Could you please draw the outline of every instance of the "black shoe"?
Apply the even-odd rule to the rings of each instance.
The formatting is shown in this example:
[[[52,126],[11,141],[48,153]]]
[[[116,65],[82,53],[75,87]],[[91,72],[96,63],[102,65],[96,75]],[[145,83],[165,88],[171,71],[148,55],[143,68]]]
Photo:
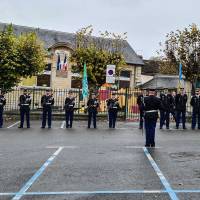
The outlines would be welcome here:
[[[163,129],[161,126],[160,129]]]
[[[155,147],[155,144],[151,144],[151,147]]]
[[[166,127],[166,129],[169,129],[169,127]]]
[[[45,129],[44,125],[43,127],[42,125],[41,129]]]
[[[179,129],[179,127],[176,127],[176,129]]]
[[[29,129],[31,127],[29,126],[26,128]]]
[[[188,128],[184,127],[182,128],[185,130]]]
[[[150,145],[145,145],[145,147],[150,147]]]
[[[139,129],[143,129],[143,127],[139,127]]]

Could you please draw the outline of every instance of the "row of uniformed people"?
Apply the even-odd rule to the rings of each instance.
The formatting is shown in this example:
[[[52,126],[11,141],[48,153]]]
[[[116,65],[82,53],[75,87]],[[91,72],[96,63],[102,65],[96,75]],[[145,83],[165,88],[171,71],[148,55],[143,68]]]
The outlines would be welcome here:
[[[181,119],[182,119],[182,123],[183,129],[186,129],[185,122],[186,124],[186,107],[188,99],[188,97],[183,88],[182,87],[180,91],[177,95],[175,91],[171,92],[167,90],[166,89],[164,93],[161,93],[159,98],[161,102],[162,106],[162,109],[160,109],[160,129],[162,129],[165,123],[167,129],[169,129],[170,119],[170,114],[172,115],[176,123],[176,128],[179,129],[179,127]],[[192,96],[190,103],[193,109],[192,110],[192,124],[191,128],[194,130],[196,128],[197,120],[198,118],[198,129],[200,129],[200,90],[197,90],[195,95]],[[144,95],[144,91],[138,96],[137,101],[138,106],[139,104],[140,116],[140,126],[139,124],[140,130],[143,126],[144,111],[143,109]]]
[[[41,128],[45,128],[46,126],[46,121],[49,129],[50,127],[51,129],[52,115],[52,108],[54,104],[54,99],[53,95],[50,90],[46,90],[46,94],[42,96],[41,100],[42,112],[42,124]],[[26,89],[25,90],[24,88],[22,96],[21,94],[19,98],[20,116],[20,124],[18,128],[23,128],[24,126],[24,121],[26,115],[26,120],[27,128],[30,128],[30,113],[31,97],[28,93]],[[73,122],[74,113],[75,105],[75,101],[76,97],[73,96],[73,92],[71,91],[70,90],[65,100],[64,106],[65,114],[66,128],[72,128]],[[113,92],[111,98],[106,101],[107,105],[108,112],[109,118],[109,128],[115,128],[116,121],[117,117],[117,114],[120,108],[119,105],[117,95]],[[98,111],[99,106],[99,102],[94,93],[92,93],[87,103],[88,121],[88,128],[92,127],[91,126],[91,122],[93,121],[93,127],[95,128],[97,127],[96,122],[96,118]],[[0,128],[2,128],[3,124],[3,108],[6,104],[6,100],[3,94],[0,89]]]

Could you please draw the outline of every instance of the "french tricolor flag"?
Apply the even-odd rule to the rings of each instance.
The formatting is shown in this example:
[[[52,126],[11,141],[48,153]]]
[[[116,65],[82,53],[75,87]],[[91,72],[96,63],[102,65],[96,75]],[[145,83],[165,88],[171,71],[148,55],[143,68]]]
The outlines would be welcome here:
[[[65,55],[64,62],[63,62],[61,70],[63,71],[67,71],[68,66],[67,57],[65,53]]]

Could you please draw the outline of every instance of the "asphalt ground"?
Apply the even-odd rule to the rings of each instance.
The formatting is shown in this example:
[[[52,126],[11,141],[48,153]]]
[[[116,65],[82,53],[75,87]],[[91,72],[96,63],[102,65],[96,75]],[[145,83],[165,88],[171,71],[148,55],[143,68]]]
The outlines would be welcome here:
[[[6,200],[10,199],[35,200],[117,200],[131,199],[138,200],[142,199],[149,200],[166,200],[170,199],[174,200],[179,199],[183,200],[200,199],[200,131],[184,130],[175,130],[172,124],[172,129],[168,130],[156,130],[156,149],[148,149],[144,147],[144,136],[138,128],[138,124],[130,122],[119,122],[116,129],[108,129],[107,122],[99,122],[97,129],[87,129],[87,123],[83,121],[75,121],[72,129],[65,129],[65,124],[61,121],[53,121],[52,129],[40,129],[41,121],[31,121],[31,129],[17,129],[18,122],[12,121],[4,124],[4,128],[0,130],[0,200]]]

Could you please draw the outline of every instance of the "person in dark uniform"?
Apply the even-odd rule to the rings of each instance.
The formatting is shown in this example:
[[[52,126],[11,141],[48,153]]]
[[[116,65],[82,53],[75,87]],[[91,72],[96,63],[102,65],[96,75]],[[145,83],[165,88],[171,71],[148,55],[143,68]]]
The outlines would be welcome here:
[[[144,90],[141,90],[141,94],[137,97],[137,103],[139,108],[140,116],[139,129],[143,129],[143,122],[144,112],[143,108],[144,98]]]
[[[172,114],[172,115],[175,119],[175,112],[174,114],[175,104],[175,99],[173,97],[171,92],[169,90],[168,93],[166,96],[166,100],[165,111],[166,109],[165,117],[166,125],[166,129],[169,129],[170,119],[170,114]]]
[[[196,124],[196,118],[198,118],[198,129],[200,129],[200,88],[198,91],[197,89],[196,95],[192,96],[191,101],[190,103],[193,108],[192,115],[192,130],[195,130]]]
[[[23,128],[24,124],[24,116],[26,115],[27,128],[30,128],[30,110],[31,100],[31,96],[27,93],[27,89],[24,89],[23,92],[22,96],[21,94],[19,99],[20,115],[20,126],[17,128]]]
[[[162,106],[162,109],[160,111],[160,129],[162,129],[164,124],[165,124],[166,115],[167,109],[166,111],[167,101],[167,97],[165,93],[165,92],[161,92],[160,94],[160,98]],[[166,91],[166,89],[164,90]]]
[[[145,125],[146,137],[146,141],[145,146],[148,147],[155,147],[155,130],[158,117],[158,111],[162,109],[162,107],[161,100],[157,97],[155,95],[155,89],[150,89],[149,92],[149,96],[144,98],[144,113]]]
[[[92,119],[93,119],[93,127],[96,129],[97,128],[96,123],[96,117],[98,112],[97,108],[98,110],[99,104],[98,99],[96,97],[95,93],[92,93],[92,94],[87,103],[88,111],[88,128],[90,128]]]
[[[73,121],[74,111],[75,101],[75,97],[73,96],[73,92],[71,91],[69,91],[68,95],[65,100],[65,106],[64,104],[65,114],[66,124],[66,128],[72,128]]]
[[[112,97],[111,98],[107,100],[107,104],[109,119],[109,128],[115,128],[117,116],[118,111],[120,107],[119,108],[119,104],[117,96],[115,93],[112,93]]]
[[[41,104],[43,108],[42,121],[42,127],[40,128],[45,128],[46,126],[46,119],[48,115],[48,128],[51,128],[52,116],[52,107],[54,104],[54,100],[53,95],[50,90],[46,90],[46,94],[42,96],[41,100]]]
[[[173,91],[171,93],[172,98],[172,102],[171,106],[170,111],[176,123],[176,102],[175,104],[176,93],[177,92]]]
[[[3,91],[0,89],[0,128],[2,128],[3,124],[3,113],[4,107],[6,104],[6,99],[5,99]]]
[[[176,95],[175,101],[176,107],[177,117],[176,124],[176,128],[179,129],[180,120],[182,117],[182,123],[183,129],[186,129],[185,123],[186,121],[186,110],[187,98],[188,100],[187,93],[186,95],[183,88],[181,88],[180,93]]]

